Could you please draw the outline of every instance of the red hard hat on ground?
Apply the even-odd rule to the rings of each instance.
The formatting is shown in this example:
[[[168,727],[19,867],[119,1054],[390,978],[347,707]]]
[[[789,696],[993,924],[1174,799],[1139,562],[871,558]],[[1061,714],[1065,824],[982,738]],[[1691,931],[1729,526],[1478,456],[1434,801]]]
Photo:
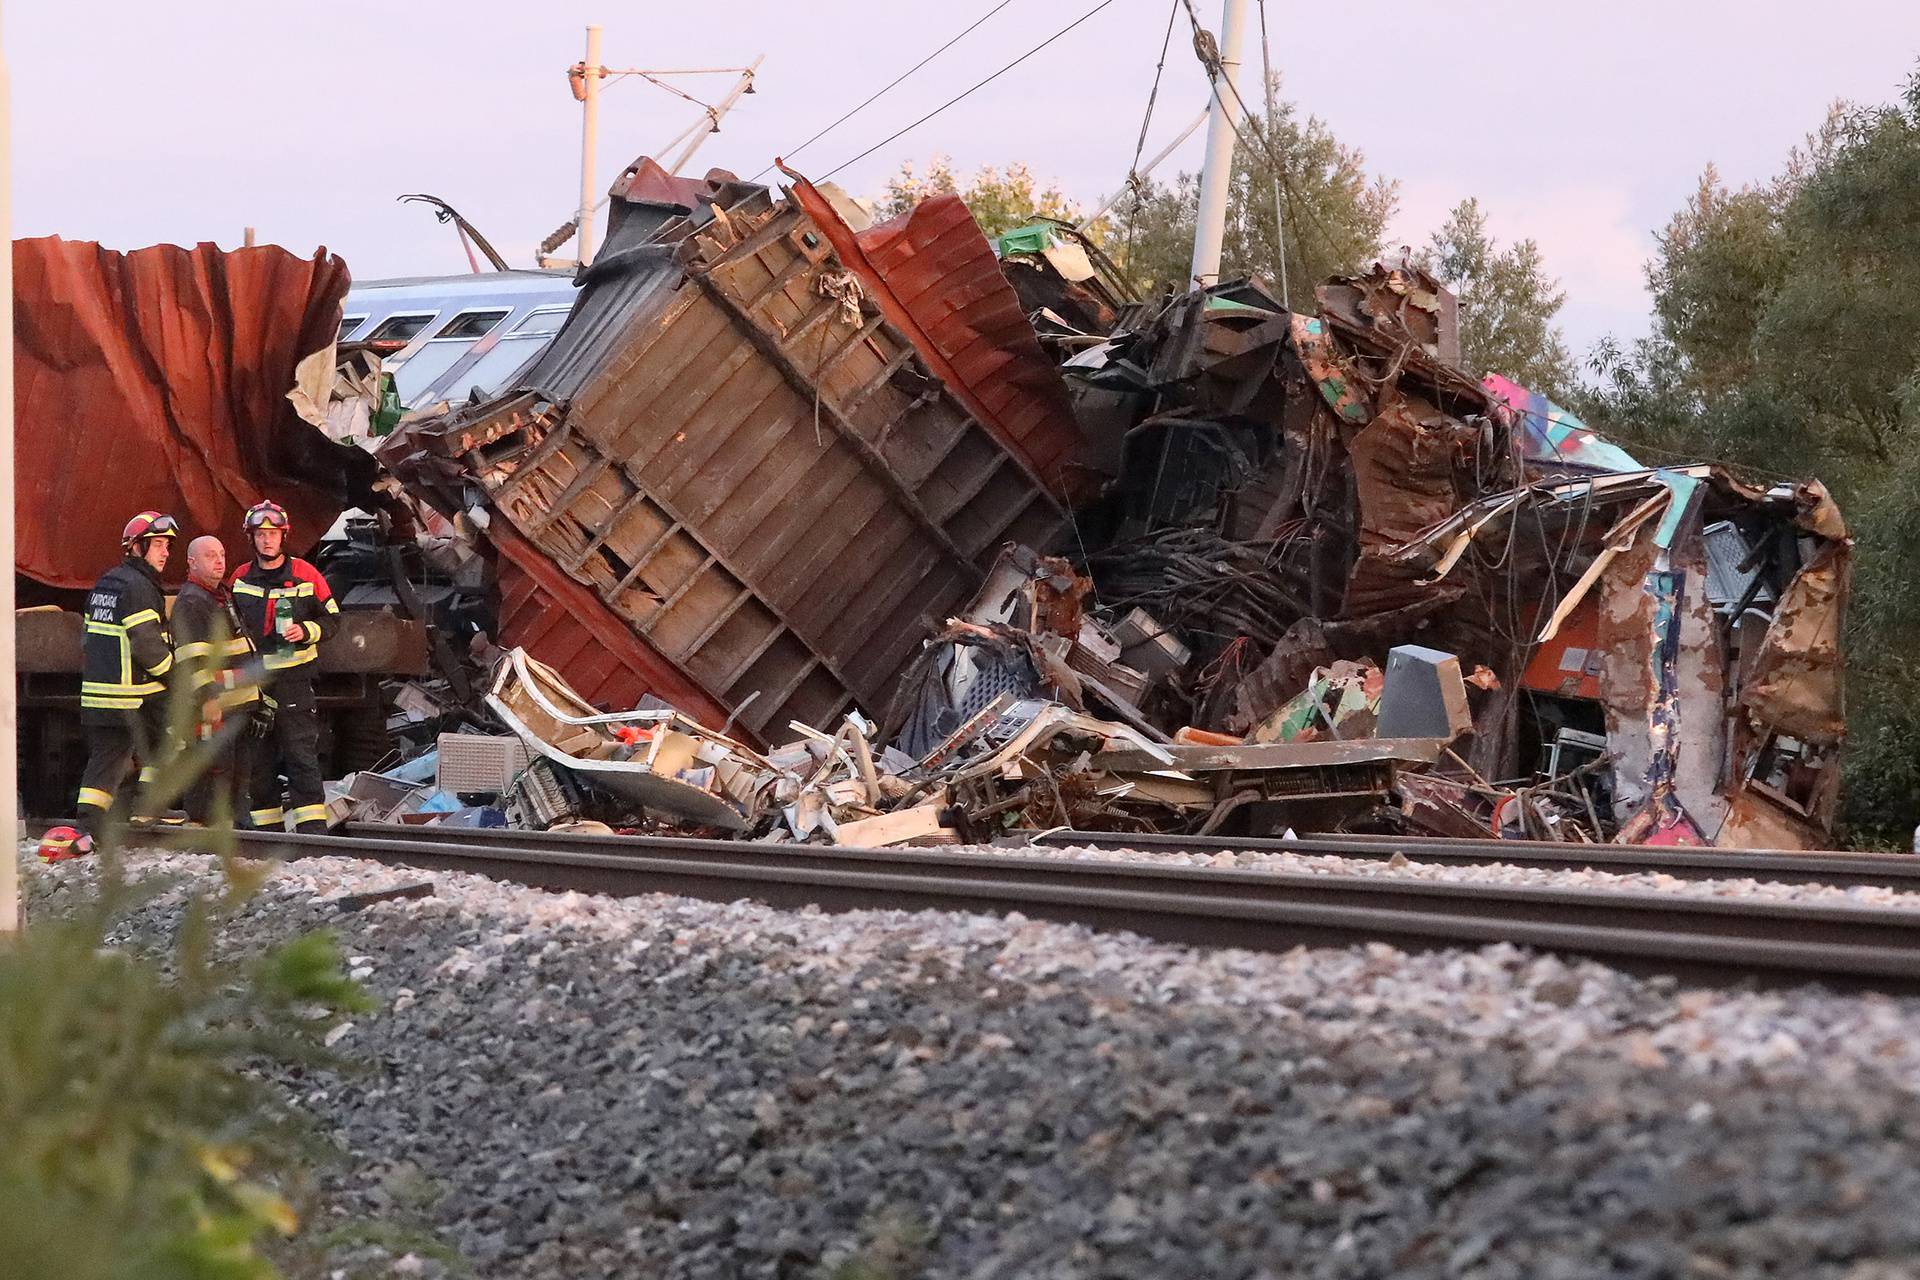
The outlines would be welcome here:
[[[172,516],[157,511],[149,510],[140,513],[131,519],[124,528],[122,538],[123,547],[130,550],[137,541],[152,538],[175,538],[178,532],[177,523]]]

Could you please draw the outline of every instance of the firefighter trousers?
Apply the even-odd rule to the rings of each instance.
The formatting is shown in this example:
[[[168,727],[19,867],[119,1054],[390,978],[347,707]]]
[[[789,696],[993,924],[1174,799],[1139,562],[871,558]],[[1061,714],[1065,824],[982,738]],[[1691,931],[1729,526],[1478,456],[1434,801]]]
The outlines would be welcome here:
[[[163,697],[151,697],[137,710],[115,711],[89,709],[82,712],[88,755],[77,799],[79,826],[89,837],[98,835],[111,808],[124,817],[133,805],[122,788],[137,758],[141,768],[140,782],[148,782],[165,749],[166,715]]]
[[[229,812],[240,826],[248,808],[247,797],[251,788],[255,753],[263,745],[253,735],[251,720],[255,712],[252,706],[226,712],[226,731],[233,735],[217,755],[211,766],[199,777],[182,797],[182,806],[191,821],[205,825],[212,819],[216,796],[226,796],[230,802]]]
[[[318,757],[319,725],[314,690],[309,678],[275,682],[267,692],[279,705],[274,709],[271,731],[251,744],[251,779],[248,789],[250,826],[278,830],[290,816],[297,830],[324,833],[326,813],[323,783]],[[282,773],[286,779],[283,793],[280,780]]]

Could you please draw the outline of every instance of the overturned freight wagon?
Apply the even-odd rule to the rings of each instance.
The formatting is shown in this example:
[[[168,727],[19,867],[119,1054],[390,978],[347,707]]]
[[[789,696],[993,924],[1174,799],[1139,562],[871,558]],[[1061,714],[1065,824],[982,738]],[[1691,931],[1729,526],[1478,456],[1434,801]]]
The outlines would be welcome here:
[[[1063,521],[1062,508],[1025,461],[982,424],[839,257],[821,225],[798,205],[720,174],[699,185],[662,177],[641,164],[616,185],[607,240],[563,329],[537,364],[500,398],[407,425],[379,451],[383,463],[414,491],[484,527],[501,565],[503,639],[558,669],[593,702],[629,707],[652,694],[718,728],[733,724],[757,740],[793,721],[826,726],[848,708],[883,704],[923,639],[973,594],[1003,542],[1048,543]]]

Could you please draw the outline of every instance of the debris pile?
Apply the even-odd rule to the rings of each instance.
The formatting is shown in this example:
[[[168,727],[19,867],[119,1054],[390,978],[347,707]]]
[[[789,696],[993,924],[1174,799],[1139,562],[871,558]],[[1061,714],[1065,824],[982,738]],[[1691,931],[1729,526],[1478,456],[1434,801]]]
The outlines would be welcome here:
[[[1830,844],[1843,730],[1841,634],[1851,546],[1838,511],[1818,483],[1755,489],[1714,465],[1647,466],[1527,388],[1460,368],[1455,299],[1411,262],[1322,284],[1313,315],[1288,310],[1256,279],[1145,302],[1087,236],[1044,220],[988,241],[959,199],[939,196],[878,225],[841,193],[789,171],[778,190],[718,170],[687,180],[641,158],[611,189],[607,235],[560,330],[499,389],[405,415],[376,345],[304,345],[291,404],[327,457],[371,450],[383,470],[326,562],[349,607],[389,609],[425,630],[428,661],[387,690],[388,726],[406,764],[362,771],[334,787],[340,817],[687,832],[743,838],[874,844],[976,840],[1031,827],[1257,834],[1352,831],[1795,848]]]
[[[1353,831],[1818,848],[1831,833],[1841,734],[1839,631],[1850,548],[1839,514],[1817,483],[1755,490],[1715,466],[1648,467],[1539,395],[1459,368],[1456,303],[1434,279],[1407,262],[1321,286],[1313,316],[1288,311],[1257,281],[1236,281],[1148,305],[1083,236],[1047,222],[987,242],[959,202],[940,197],[877,227],[840,195],[793,174],[783,194],[713,171],[706,180],[616,184],[608,242],[553,346],[500,396],[405,422],[378,454],[407,495],[431,504],[499,574],[497,642],[510,649],[486,703],[552,776],[627,802],[625,813],[522,804],[515,813],[780,839],[886,843],[985,839],[1013,827],[1233,832]]]

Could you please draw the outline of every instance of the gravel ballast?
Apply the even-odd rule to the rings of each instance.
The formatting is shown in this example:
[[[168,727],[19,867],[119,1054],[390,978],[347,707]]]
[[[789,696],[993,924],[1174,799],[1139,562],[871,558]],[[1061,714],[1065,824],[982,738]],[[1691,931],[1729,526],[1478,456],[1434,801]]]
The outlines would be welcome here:
[[[334,1045],[368,1069],[290,1077],[286,1083],[345,1148],[328,1197],[342,1216],[380,1217],[402,1201],[485,1277],[1536,1277],[1912,1276],[1920,1239],[1920,1175],[1911,1154],[1920,1119],[1920,1001],[1816,992],[1701,992],[1503,948],[1409,956],[1385,947],[1209,953],[1026,919],[880,911],[833,915],[655,897],[611,901],[327,857],[281,867],[226,936],[248,950],[306,928],[331,927],[382,1009],[347,1028]],[[143,854],[138,872],[180,874],[183,887],[144,904],[123,931],[131,943],[163,938],[205,860]],[[88,867],[26,864],[30,910],[54,911]],[[340,898],[426,881],[435,893],[343,912]],[[438,1270],[409,1256],[401,1274]]]

